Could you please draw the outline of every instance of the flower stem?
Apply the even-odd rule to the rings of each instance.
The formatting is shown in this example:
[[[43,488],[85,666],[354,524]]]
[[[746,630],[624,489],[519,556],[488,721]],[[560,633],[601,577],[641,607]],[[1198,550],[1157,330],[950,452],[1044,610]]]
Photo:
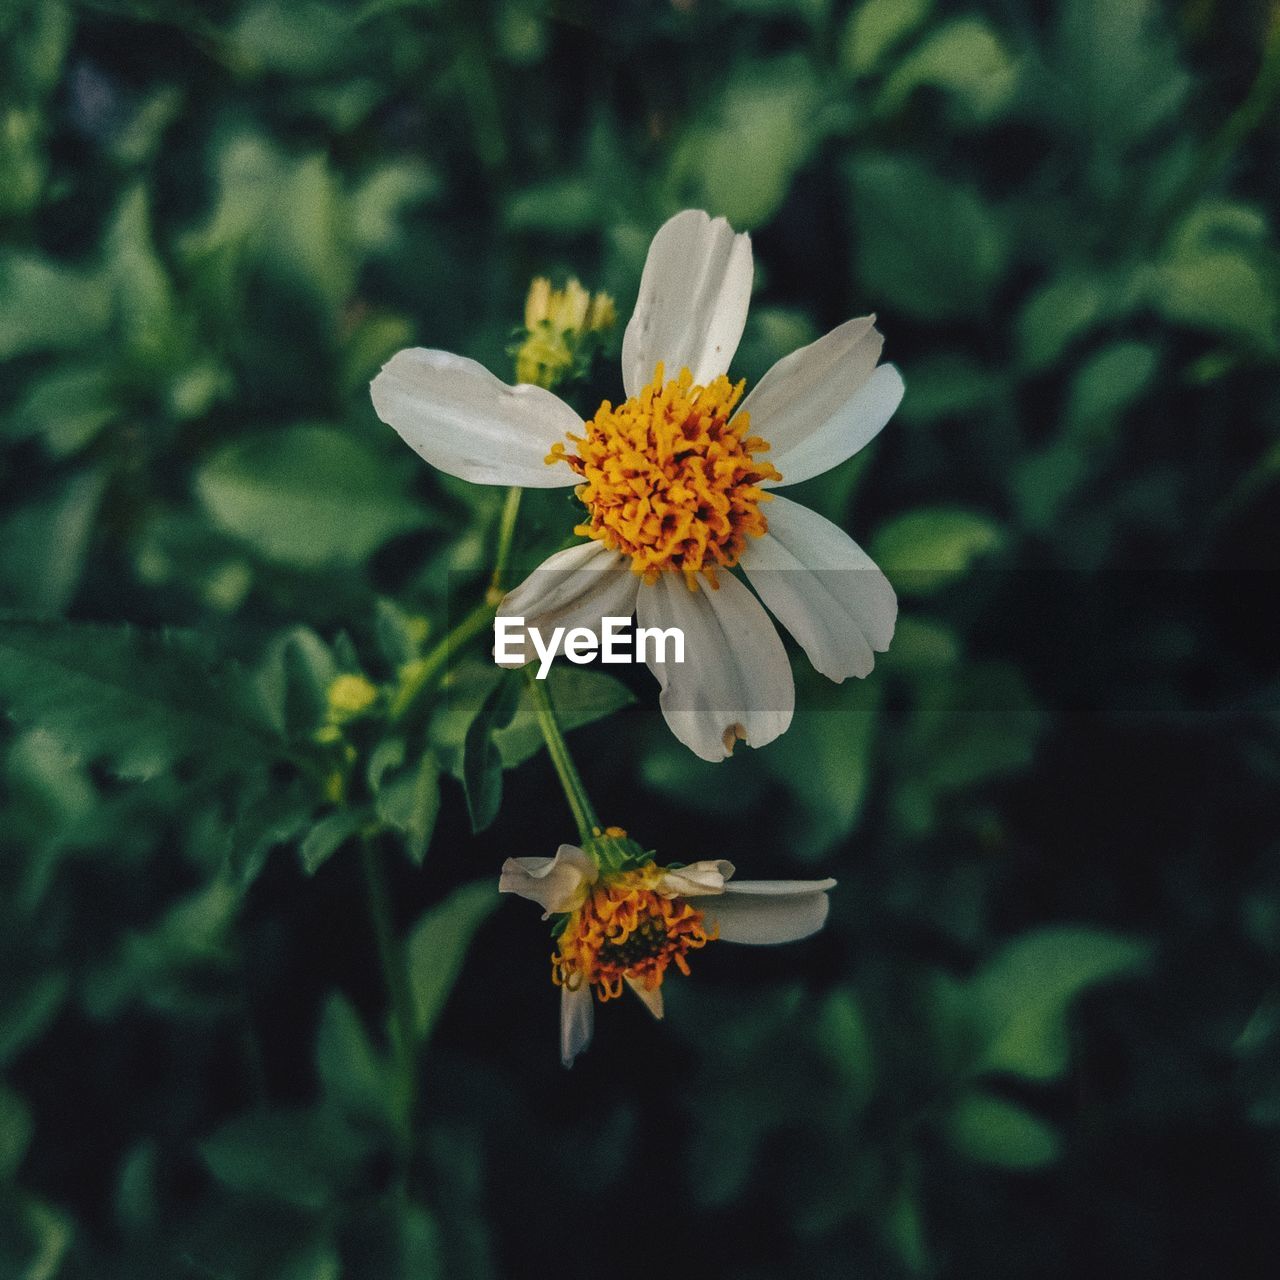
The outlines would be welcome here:
[[[496,607],[505,592],[503,582],[510,557],[523,490],[517,485],[508,490],[500,519],[495,564],[487,595],[487,601]]]
[[[537,720],[547,746],[548,752],[577,825],[580,839],[586,843],[601,826],[580,777],[574,764],[545,684],[535,677],[532,666],[525,666],[524,673]]]
[[[402,1155],[407,1160],[412,1143],[412,1129],[417,1093],[416,1043],[416,1012],[402,945],[395,931],[392,917],[390,893],[383,864],[371,840],[366,839],[361,849],[370,911],[381,968],[390,1006],[390,1035],[394,1067],[394,1111],[401,1128]]]
[[[495,606],[486,599],[472,609],[430,652],[407,669],[400,685],[393,698],[389,712],[389,723],[397,724],[404,720],[422,696],[435,686],[446,670],[450,660],[457,651],[489,626],[494,616]]]

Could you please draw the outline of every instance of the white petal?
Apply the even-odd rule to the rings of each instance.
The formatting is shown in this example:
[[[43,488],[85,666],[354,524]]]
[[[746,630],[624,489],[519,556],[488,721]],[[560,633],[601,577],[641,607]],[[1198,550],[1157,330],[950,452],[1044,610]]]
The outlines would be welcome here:
[[[890,583],[866,553],[838,526],[810,509],[778,495],[765,507],[769,528],[764,536],[750,539],[739,561],[762,600],[794,637],[819,672],[838,683],[848,676],[866,677],[874,663],[873,651],[884,652],[892,639],[897,615],[897,597]]]
[[[648,252],[634,312],[623,337],[622,374],[627,396],[635,396],[652,380],[657,362],[665,363],[665,376],[672,380],[687,366],[695,384],[704,385],[727,370],[739,343],[746,318],[752,283],[752,253],[748,234],[734,234],[727,221],[698,210],[686,210],[668,220],[656,233]]]
[[[560,846],[554,859],[532,857],[510,858],[503,863],[498,892],[511,892],[537,903],[544,908],[544,920],[554,913],[572,910],[577,906],[584,886],[595,882],[598,877],[598,867],[582,849],[565,844]]]
[[[826,921],[829,905],[826,890],[834,886],[833,880],[811,882],[797,881],[771,881],[739,882],[726,886],[726,893],[700,905],[707,926],[718,928],[718,939],[724,941],[764,945],[778,944],[798,940],[817,932]]]
[[[569,406],[547,390],[530,385],[507,386],[476,361],[441,351],[416,348],[397,352],[374,379],[370,389],[375,410],[423,459],[444,472],[475,483],[543,488],[570,486],[578,481],[566,462],[547,466],[545,459],[555,441],[563,442],[567,433],[580,431],[583,422]]]
[[[561,986],[560,1032],[561,1062],[567,1068],[571,1067],[577,1055],[587,1048],[592,1037],[594,1017],[593,1001],[589,984],[584,982],[577,990],[571,990],[566,986]]]
[[[874,316],[848,321],[820,339],[779,360],[745,398],[739,411],[750,414],[750,432],[771,444],[767,458],[782,474],[781,482],[766,482],[766,487],[793,484],[817,475],[850,458],[879,433],[903,398],[903,382],[894,365],[875,366],[884,340],[873,325]]]
[[[734,873],[734,866],[730,861],[722,860],[705,860],[677,868],[668,868],[657,886],[657,891],[664,896],[674,896],[691,897],[722,893],[725,889],[725,883]]]
[[[631,571],[628,559],[590,538],[551,556],[502,600],[497,616],[523,618],[525,628],[536,627],[549,644],[555,628],[587,627],[598,635],[603,616],[630,618],[634,611],[640,578]],[[522,660],[498,663],[503,666],[519,667],[535,656],[532,644],[524,645],[513,639],[508,644],[509,651],[526,653]]]
[[[656,986],[651,990],[647,988],[644,983],[624,975],[624,979],[630,989],[640,1000],[656,1019],[662,1020],[664,1016],[664,1007],[663,994],[661,985]]]
[[[730,573],[720,573],[718,590],[689,590],[681,574],[665,571],[652,586],[642,586],[637,599],[637,621],[641,627],[679,628],[685,636],[685,662],[656,662],[652,643],[647,649],[648,664],[661,684],[660,706],[671,730],[699,757],[714,762],[728,757],[738,736],[754,747],[763,746],[787,730],[794,710],[794,685],[786,651],[768,615],[747,588]],[[666,656],[673,657],[673,646],[668,642]]]

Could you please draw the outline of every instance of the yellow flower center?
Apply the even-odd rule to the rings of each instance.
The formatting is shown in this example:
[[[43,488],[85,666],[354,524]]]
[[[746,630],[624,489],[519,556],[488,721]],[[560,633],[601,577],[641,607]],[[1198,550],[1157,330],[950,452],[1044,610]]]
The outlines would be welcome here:
[[[659,362],[652,383],[616,409],[605,400],[580,436],[570,435],[577,453],[556,442],[546,462],[566,461],[584,480],[575,492],[588,509],[589,519],[574,530],[630,557],[633,570],[651,584],[663,570],[681,571],[692,591],[700,573],[716,588],[715,569],[735,565],[749,537],[763,535],[769,525],[759,506],[773,497],[759,485],[782,478],[772,463],[755,458],[770,447],[761,437],[751,435],[748,413],[731,416],[746,383],[732,383],[722,374],[705,387],[695,385],[687,368],[674,381],[664,381],[664,366]]]
[[[585,982],[593,984],[601,1002],[620,996],[625,978],[640,983],[649,991],[658,987],[672,962],[686,976],[689,972],[686,954],[715,939],[716,932],[705,929],[702,913],[681,898],[668,897],[656,891],[664,870],[651,863],[639,868],[603,876],[588,891],[583,903],[571,914],[551,958],[553,983],[576,990]]]

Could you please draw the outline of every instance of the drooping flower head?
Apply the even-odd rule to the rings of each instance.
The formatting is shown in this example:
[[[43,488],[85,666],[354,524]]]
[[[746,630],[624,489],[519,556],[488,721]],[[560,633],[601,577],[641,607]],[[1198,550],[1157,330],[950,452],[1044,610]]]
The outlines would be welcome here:
[[[573,485],[585,512],[572,531],[582,540],[551,557],[505,598],[499,610],[551,635],[556,626],[598,628],[601,617],[636,614],[639,625],[685,634],[684,664],[655,655],[647,659],[662,688],[660,706],[674,734],[704,760],[723,760],[739,738],[760,747],[788,728],[794,708],[794,683],[784,647],[761,602],[773,611],[820,672],[835,681],[866,675],[893,635],[897,597],[874,563],[838,526],[775,491],[810,478],[850,458],[879,432],[901,400],[903,383],[893,365],[878,365],[883,340],[869,317],[852,320],[776,363],[750,393],[726,376],[746,320],[752,277],[751,240],[701,211],[686,210],[662,225],[650,246],[635,308],[622,343],[623,401],[604,401],[586,423],[562,400],[538,385],[507,386],[474,361],[434,350],[402,350],[384,368],[371,386],[375,409],[428,463],[472,482],[543,488]],[[731,571],[740,567],[760,599]]]
[[[836,881],[733,881],[734,865],[724,859],[662,866],[617,827],[601,832],[584,848],[562,844],[554,858],[511,858],[504,864],[498,888],[536,901],[553,922],[552,982],[561,989],[561,1057],[566,1067],[589,1044],[594,1016],[592,995],[603,1004],[630,989],[659,1020],[664,1015],[662,985],[671,967],[688,976],[691,954],[716,941],[769,944],[798,940],[820,930],[828,912],[827,892]]]

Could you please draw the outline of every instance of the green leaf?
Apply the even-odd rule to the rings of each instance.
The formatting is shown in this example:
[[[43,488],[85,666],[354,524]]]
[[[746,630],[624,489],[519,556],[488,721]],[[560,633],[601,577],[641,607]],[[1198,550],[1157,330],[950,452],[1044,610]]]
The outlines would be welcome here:
[[[915,510],[895,518],[879,529],[872,543],[872,556],[904,594],[930,594],[968,571],[973,561],[996,550],[1003,541],[999,526],[989,517],[977,512],[952,507],[935,507]]]
[[[325,1097],[353,1118],[372,1118],[385,1123],[389,1118],[391,1093],[388,1066],[370,1042],[354,1009],[343,996],[335,994],[326,1002],[318,1032],[316,1050],[316,1069]]]
[[[349,1179],[363,1151],[350,1128],[324,1112],[294,1107],[251,1113],[232,1120],[199,1145],[200,1154],[215,1177],[225,1185],[247,1195],[272,1199],[314,1211],[326,1205]]]
[[[11,1180],[17,1171],[27,1151],[34,1127],[29,1108],[16,1094],[0,1086],[0,1184]]]
[[[915,158],[888,155],[857,158],[846,169],[851,188],[850,202],[857,233],[854,244],[863,292],[920,319],[933,320],[980,316],[987,308],[1008,264],[1006,234],[1003,221],[973,188],[951,182]]]
[[[41,434],[48,452],[59,458],[69,456],[89,444],[120,412],[119,398],[109,371],[101,365],[75,363],[49,370],[31,383],[23,398],[7,417],[4,428],[7,435],[19,439]]]
[[[635,702],[635,697],[621,682],[606,673],[588,668],[572,667],[553,665],[544,683],[562,729],[567,731],[598,721]],[[545,746],[528,687],[521,687],[518,703],[509,723],[494,732],[493,739],[499,751],[503,768],[512,769],[537,754]]]
[[[121,776],[149,778],[178,760],[197,757],[235,767],[279,757],[283,744],[264,719],[239,670],[214,671],[193,639],[181,633],[149,634],[122,627],[56,622],[0,621],[0,702],[19,723],[41,725],[74,754],[84,759],[106,759]]]
[[[973,122],[985,122],[999,115],[1012,99],[1018,84],[1018,66],[996,34],[983,19],[965,16],[932,32],[910,52],[888,77],[877,104],[879,111],[896,112],[918,88],[928,86],[947,92],[952,102],[953,113]]]
[[[78,587],[106,477],[99,471],[85,471],[71,477],[56,491],[16,510],[0,526],[0,603],[39,614],[55,614],[67,609]]]
[[[501,804],[503,763],[501,753],[494,739],[494,732],[510,722],[517,705],[520,687],[514,678],[506,677],[499,680],[480,705],[466,732],[462,754],[462,780],[473,833],[481,831],[491,825]]]
[[[406,960],[414,1000],[417,1036],[421,1042],[429,1037],[457,980],[474,933],[499,904],[496,881],[487,879],[462,886],[441,903],[427,911],[414,927],[406,943]]]
[[[1043,929],[1009,943],[968,983],[971,1016],[983,1046],[973,1070],[981,1072],[1007,1072],[1038,1080],[1053,1079],[1066,1069],[1068,1062],[1067,1016],[1074,1000],[1086,989],[1138,967],[1148,956],[1148,947],[1131,939],[1087,928],[1063,926]]]
[[[297,426],[278,431],[256,433],[218,450],[199,468],[195,483],[200,499],[218,526],[252,546],[263,558],[301,569],[360,564],[390,536],[424,524],[425,513],[405,496],[398,472],[353,437],[335,429],[318,426]]]
[[[29,978],[21,982],[16,993],[6,992],[0,998],[0,1069],[4,1068],[25,1046],[35,1040],[51,1022],[61,1008],[69,987],[68,979],[64,973],[48,973],[41,976]]]
[[[110,296],[96,273],[75,270],[32,255],[0,252],[0,361],[38,351],[74,349],[104,335],[110,319]]]
[[[398,739],[390,739],[378,745],[371,757],[368,772],[369,786],[376,796],[375,804],[378,817],[405,837],[405,850],[411,861],[420,866],[428,850],[440,807],[440,765],[434,753],[428,750],[408,768],[404,767],[405,743]]]
[[[1014,1169],[1034,1169],[1054,1161],[1060,1152],[1058,1133],[1017,1105],[981,1092],[966,1094],[951,1113],[947,1122],[947,1134],[958,1149],[978,1162]]]
[[[863,0],[851,12],[843,30],[840,43],[840,66],[848,74],[861,76],[873,71],[890,49],[921,25],[933,6],[933,0]]]
[[[313,826],[301,843],[299,853],[303,867],[308,875],[312,875],[348,840],[368,824],[370,816],[365,809],[350,809],[329,813]]]
[[[1151,344],[1135,341],[1124,341],[1111,344],[1090,355],[1073,378],[1064,421],[1064,430],[1079,441],[1096,444],[1099,439],[1107,437],[1118,419],[1147,389],[1153,380],[1158,364],[1158,352]]]
[[[1071,273],[1055,276],[1030,295],[1017,318],[1016,329],[1021,360],[1031,371],[1046,368],[1060,358],[1071,344],[1087,333],[1105,317],[1109,309],[1109,294],[1102,282],[1091,276]]]
[[[727,218],[735,228],[753,228],[769,220],[785,198],[793,176],[806,162],[822,136],[817,117],[821,90],[806,59],[796,55],[767,63],[752,63],[748,72],[730,79],[708,118],[695,125],[676,148],[668,180],[672,203],[704,208]],[[744,153],[752,156],[751,165],[741,163]]]

